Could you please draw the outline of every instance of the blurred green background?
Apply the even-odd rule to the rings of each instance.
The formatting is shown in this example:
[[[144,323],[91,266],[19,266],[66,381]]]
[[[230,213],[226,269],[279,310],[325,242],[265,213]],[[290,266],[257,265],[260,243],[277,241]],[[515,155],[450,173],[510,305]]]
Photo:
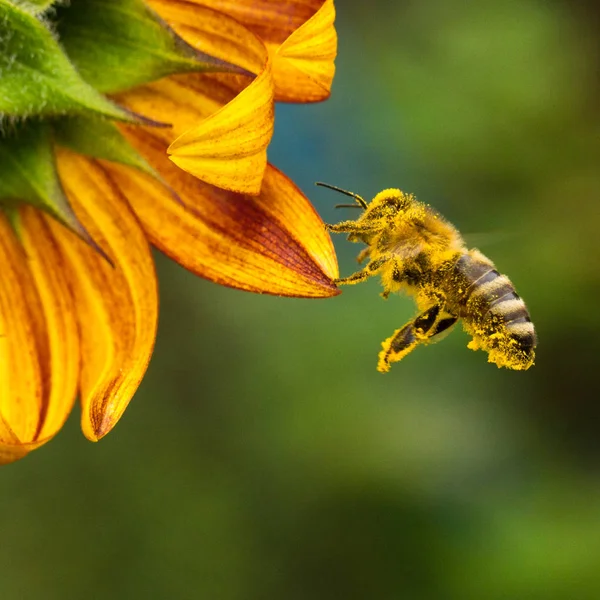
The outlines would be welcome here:
[[[371,197],[384,187],[399,187],[436,206],[507,273],[527,302],[541,338],[536,366],[526,373],[500,370],[466,348],[467,336],[457,329],[442,343],[418,350],[384,376],[374,370],[381,341],[415,313],[408,298],[380,299],[378,281],[348,288],[334,300],[312,301],[253,296],[199,280],[159,255],[161,322],[156,351],[146,379],[118,428],[99,444],[88,444],[80,434],[77,413],[52,444],[0,472],[0,599],[195,598],[216,600],[451,599],[597,600],[600,596],[600,468],[598,371],[600,272],[600,67],[597,5],[583,1],[483,0],[473,3],[438,0],[353,2],[337,1],[340,42],[334,93],[326,104],[279,107],[270,160],[299,183],[328,222],[347,217],[331,207],[341,198],[312,184],[320,179]],[[342,274],[351,274],[359,247],[336,237]]]

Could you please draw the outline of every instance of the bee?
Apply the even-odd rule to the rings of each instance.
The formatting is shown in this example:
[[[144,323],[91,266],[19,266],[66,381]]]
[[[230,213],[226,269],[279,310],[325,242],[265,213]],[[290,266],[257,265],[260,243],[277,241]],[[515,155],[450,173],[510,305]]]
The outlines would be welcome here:
[[[316,184],[353,197],[355,203],[336,206],[360,208],[363,212],[358,219],[327,225],[328,230],[338,233],[347,233],[349,241],[367,244],[358,256],[359,263],[369,260],[363,269],[335,282],[345,285],[358,283],[376,275],[381,275],[384,299],[394,292],[403,291],[414,297],[420,313],[383,342],[377,369],[381,372],[389,372],[390,364],[401,360],[419,345],[435,341],[440,334],[447,331],[460,319],[466,332],[473,338],[467,346],[473,350],[481,349],[488,353],[488,361],[509,369],[525,370],[534,364],[537,336],[527,308],[508,278],[497,271],[493,262],[476,249],[468,249],[458,230],[432,208],[398,189],[387,189],[380,192],[368,203],[357,194],[320,182]]]

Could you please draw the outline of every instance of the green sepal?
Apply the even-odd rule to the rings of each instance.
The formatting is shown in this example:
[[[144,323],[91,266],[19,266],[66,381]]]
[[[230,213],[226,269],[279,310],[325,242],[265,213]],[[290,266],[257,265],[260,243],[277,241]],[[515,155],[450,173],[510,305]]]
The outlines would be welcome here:
[[[17,238],[21,241],[23,240],[23,232],[22,223],[18,209],[14,206],[3,206],[0,202],[0,210],[6,215],[8,222],[15,234]]]
[[[52,122],[55,142],[78,153],[127,165],[138,169],[158,179],[158,174],[136,150],[132,147],[113,122],[100,118],[88,116],[61,117]]]
[[[96,247],[88,233],[77,218],[63,190],[57,170],[54,156],[51,130],[48,124],[37,121],[29,121],[15,126],[11,132],[0,137],[0,205],[9,211],[23,203],[27,203],[43,210],[65,225],[85,241]]]
[[[135,121],[132,115],[109,101],[81,78],[56,40],[43,23],[24,9],[7,0],[0,0],[0,116],[21,117],[54,115],[89,111],[120,120]]]
[[[21,7],[29,12],[33,14],[38,14],[42,13],[47,10],[50,6],[56,2],[56,0],[12,0],[12,3],[17,5]]]
[[[115,93],[177,73],[200,71],[219,71],[247,73],[244,69],[198,51],[183,40],[154,12],[140,0],[79,0],[66,7],[57,9],[57,30],[62,43],[71,59],[84,79],[96,89],[104,93]]]

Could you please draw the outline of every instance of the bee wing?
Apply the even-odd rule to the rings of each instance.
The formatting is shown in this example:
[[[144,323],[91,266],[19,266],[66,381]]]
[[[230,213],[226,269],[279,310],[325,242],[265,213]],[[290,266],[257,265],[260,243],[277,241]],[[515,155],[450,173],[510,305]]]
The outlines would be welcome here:
[[[412,240],[406,240],[394,247],[393,246],[392,252],[394,255],[403,260],[410,260],[416,258],[419,254],[425,250],[425,245],[420,242]]]
[[[469,248],[484,248],[500,244],[507,244],[514,240],[519,235],[514,232],[497,231],[493,231],[482,233],[474,233],[464,234],[463,238]]]

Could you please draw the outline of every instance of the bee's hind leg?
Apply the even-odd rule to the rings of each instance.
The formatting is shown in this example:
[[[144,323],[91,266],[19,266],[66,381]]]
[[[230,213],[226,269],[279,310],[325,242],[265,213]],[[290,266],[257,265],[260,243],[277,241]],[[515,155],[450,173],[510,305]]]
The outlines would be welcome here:
[[[439,319],[435,325],[431,330],[429,337],[431,338],[440,334],[446,332],[458,321],[458,317],[453,315],[449,315]]]
[[[424,342],[434,335],[436,335],[454,324],[455,320],[451,323],[446,323],[449,319],[445,318],[437,321],[442,307],[437,304],[431,307],[400,329],[396,330],[392,336],[391,336],[382,343],[382,349],[379,355],[379,359],[377,370],[381,372],[385,372],[389,371],[391,363],[399,361],[416,348],[419,344]],[[443,323],[445,325],[442,330],[438,327]]]

